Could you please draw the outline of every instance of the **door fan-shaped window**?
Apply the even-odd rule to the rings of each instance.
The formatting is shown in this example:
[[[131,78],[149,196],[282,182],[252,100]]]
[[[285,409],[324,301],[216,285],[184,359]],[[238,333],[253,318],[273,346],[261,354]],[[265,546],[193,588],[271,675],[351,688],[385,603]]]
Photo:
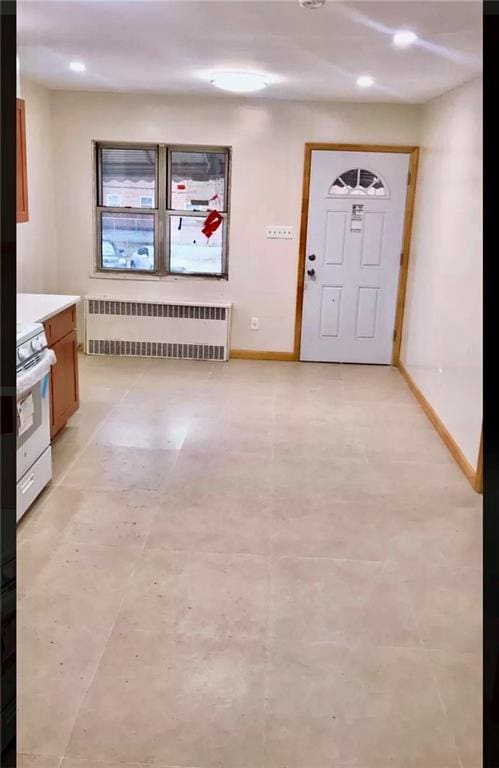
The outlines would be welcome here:
[[[368,170],[358,168],[346,171],[336,178],[329,190],[329,196],[357,196],[388,197],[388,191],[384,182],[381,177]]]

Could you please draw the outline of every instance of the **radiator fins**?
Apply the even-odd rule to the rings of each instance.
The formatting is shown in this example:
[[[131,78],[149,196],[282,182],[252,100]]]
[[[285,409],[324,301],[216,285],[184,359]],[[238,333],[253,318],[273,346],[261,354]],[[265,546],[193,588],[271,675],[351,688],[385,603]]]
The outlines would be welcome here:
[[[98,315],[116,315],[134,317],[151,317],[208,320],[217,320],[226,321],[226,307],[167,304],[156,303],[90,299],[88,303],[88,313]]]
[[[93,339],[88,341],[90,354],[101,355],[152,357],[201,360],[225,360],[225,349],[223,345],[211,345],[153,342],[139,341],[109,340],[97,340]]]

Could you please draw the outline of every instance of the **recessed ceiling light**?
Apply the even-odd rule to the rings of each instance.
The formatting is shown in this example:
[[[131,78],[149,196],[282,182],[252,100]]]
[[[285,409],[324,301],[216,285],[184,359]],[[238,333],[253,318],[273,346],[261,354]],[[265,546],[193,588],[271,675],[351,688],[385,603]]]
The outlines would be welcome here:
[[[86,66],[83,62],[77,61],[72,61],[69,66],[72,71],[79,72],[81,73],[86,71]]]
[[[316,9],[324,6],[325,4],[325,0],[299,0],[299,2],[300,6],[305,8],[312,9]]]
[[[356,81],[357,85],[358,86],[364,88],[372,86],[374,82],[373,78],[370,76],[367,75],[363,76],[359,76]]]
[[[230,72],[213,75],[210,82],[217,87],[223,90],[241,93],[253,92],[261,90],[267,86],[268,82],[268,78],[264,75],[244,72],[238,73]]]
[[[393,44],[397,47],[403,48],[411,45],[416,42],[418,38],[416,34],[409,30],[400,30],[394,34],[393,39]]]

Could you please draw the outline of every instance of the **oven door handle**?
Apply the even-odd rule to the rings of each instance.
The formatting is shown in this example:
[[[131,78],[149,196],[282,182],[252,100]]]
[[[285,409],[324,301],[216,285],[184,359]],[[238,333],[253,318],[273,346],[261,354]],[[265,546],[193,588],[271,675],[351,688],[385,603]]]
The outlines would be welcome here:
[[[34,474],[31,474],[21,487],[21,493],[24,494],[28,491],[31,486],[33,485],[35,478]]]
[[[51,349],[45,349],[40,359],[36,364],[24,371],[18,371],[16,379],[17,400],[27,393],[48,374],[51,366],[55,364],[56,358],[54,351]]]

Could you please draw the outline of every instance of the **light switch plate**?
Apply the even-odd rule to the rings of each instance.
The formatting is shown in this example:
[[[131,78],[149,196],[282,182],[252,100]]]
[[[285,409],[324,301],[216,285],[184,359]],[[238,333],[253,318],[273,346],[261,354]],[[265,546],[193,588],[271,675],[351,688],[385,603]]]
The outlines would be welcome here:
[[[267,239],[293,239],[293,227],[289,226],[269,225],[266,230],[266,235]]]

